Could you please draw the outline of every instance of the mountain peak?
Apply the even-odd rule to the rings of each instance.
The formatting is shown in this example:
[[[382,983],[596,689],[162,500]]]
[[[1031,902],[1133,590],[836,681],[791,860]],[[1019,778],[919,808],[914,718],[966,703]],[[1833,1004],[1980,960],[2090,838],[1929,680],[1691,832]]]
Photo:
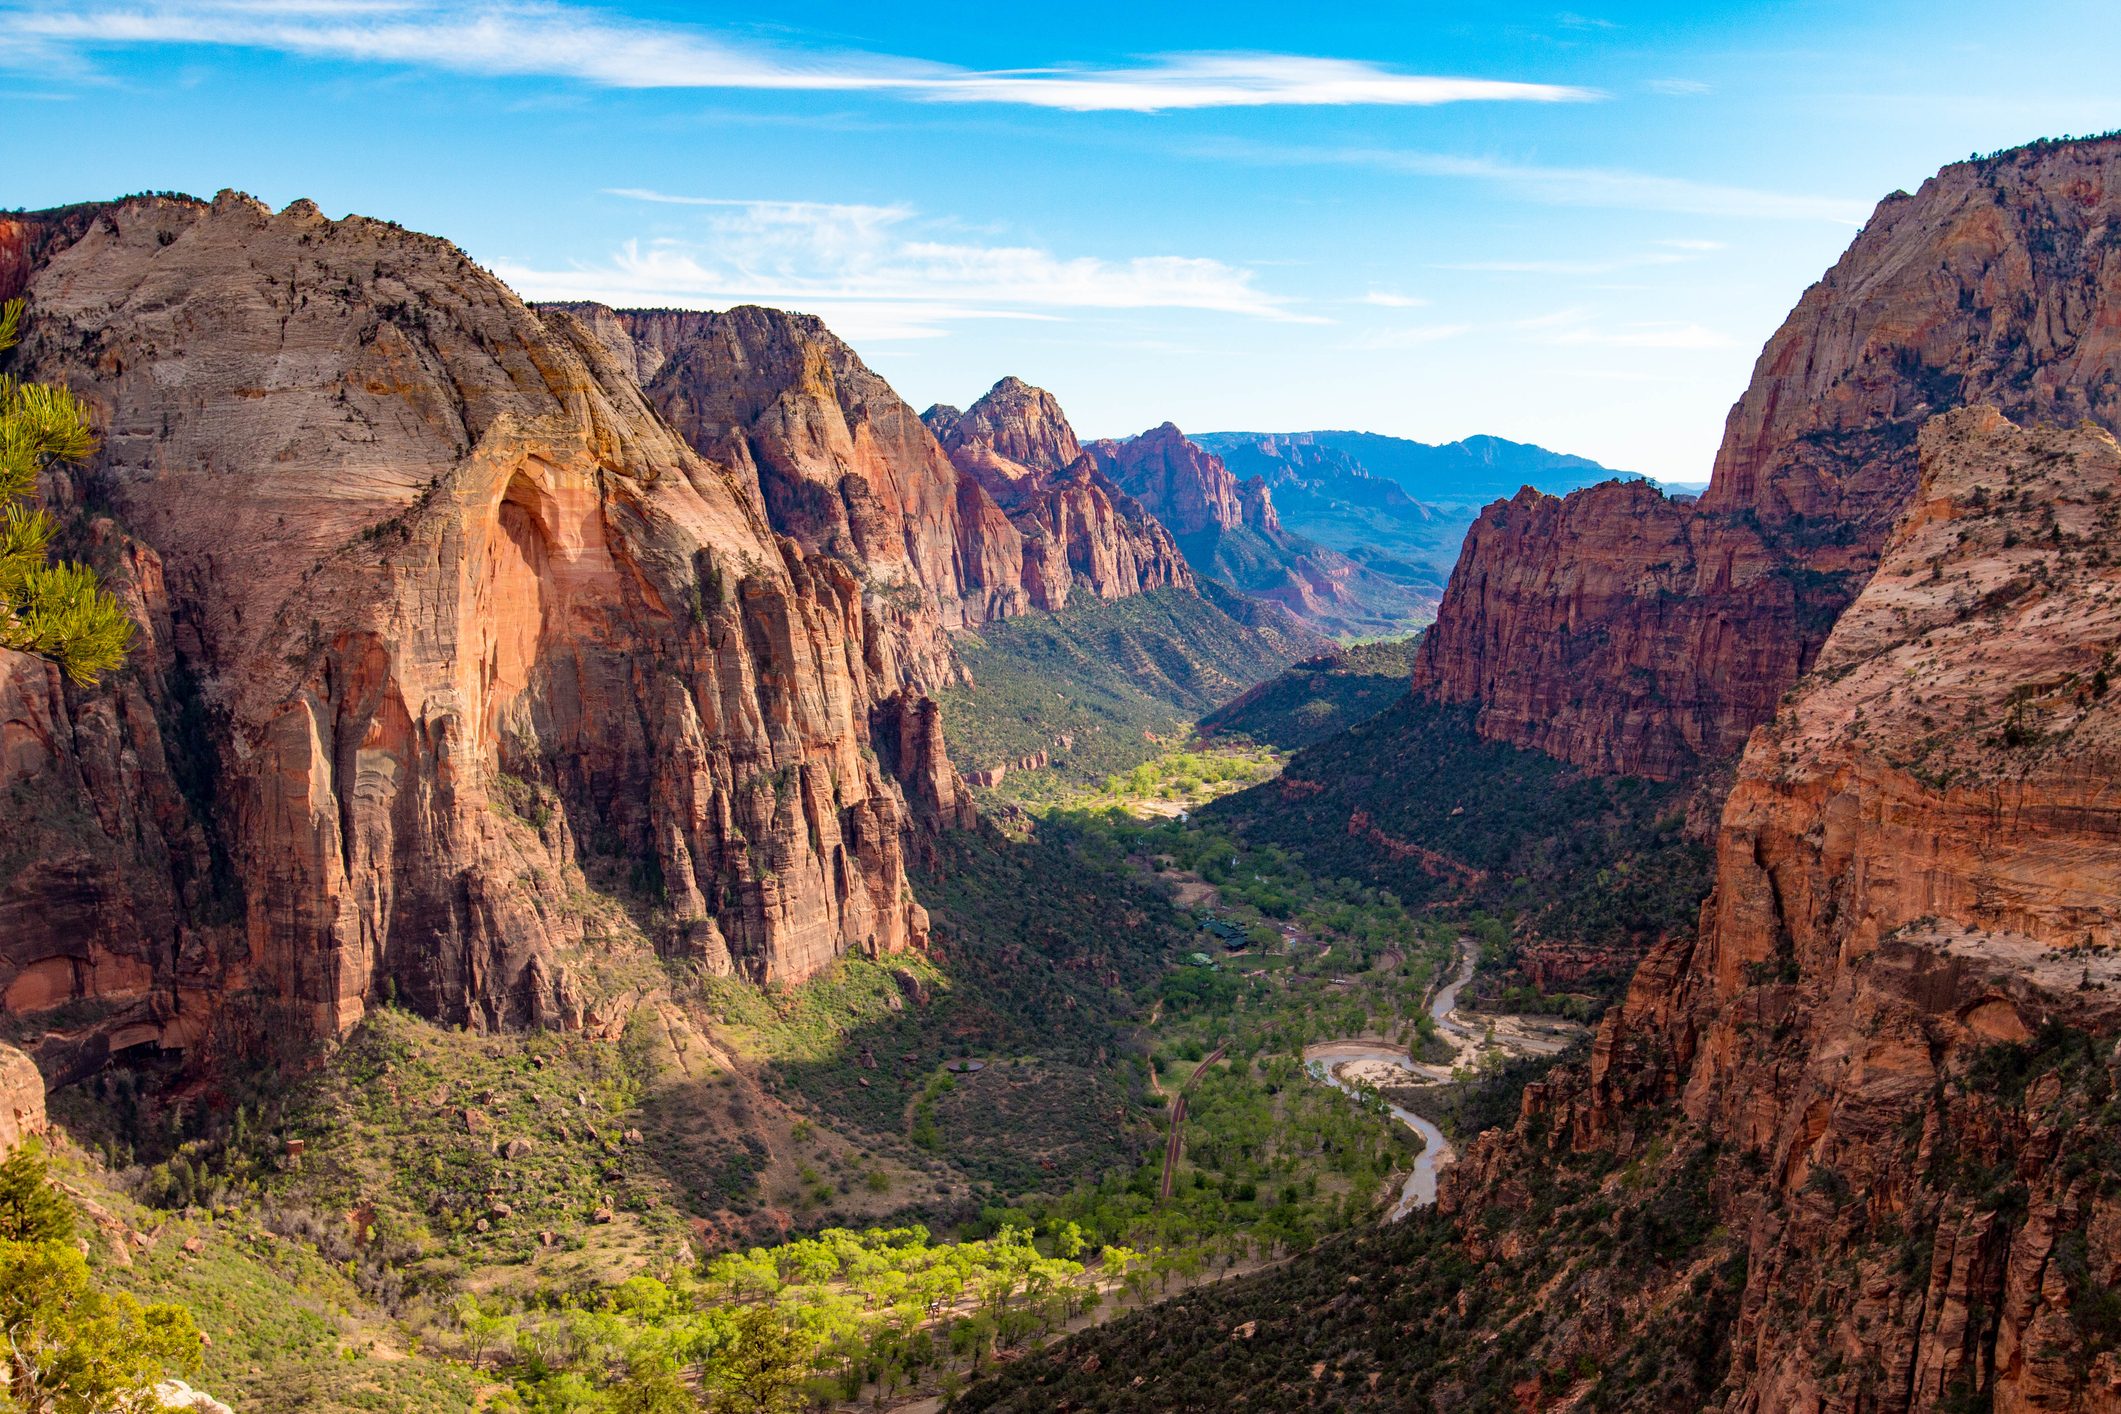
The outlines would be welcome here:
[[[1050,393],[1013,376],[1004,377],[951,424],[947,432],[938,429],[937,436],[950,451],[976,443],[985,444],[996,455],[1046,477],[1059,474],[1080,457],[1083,451],[1056,398]]]

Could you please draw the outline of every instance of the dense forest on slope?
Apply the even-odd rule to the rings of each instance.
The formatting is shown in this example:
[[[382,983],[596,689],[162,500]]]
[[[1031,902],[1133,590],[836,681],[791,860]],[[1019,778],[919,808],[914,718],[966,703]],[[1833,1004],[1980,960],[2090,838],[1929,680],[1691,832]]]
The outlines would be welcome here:
[[[1312,745],[1388,710],[1407,691],[1416,637],[1339,646],[1329,653],[1304,660],[1199,719],[1198,729],[1204,737],[1237,736],[1291,752]]]
[[[1322,642],[1273,609],[1237,601],[1227,606],[1252,615],[1246,623],[1205,594],[1162,589],[1112,602],[1078,595],[1063,612],[1006,620],[958,637],[955,648],[974,681],[939,694],[951,758],[968,774],[1047,753],[1056,781],[1082,785],[1134,767],[1159,753],[1159,741],[1183,737],[1197,717],[1320,647]]]
[[[1471,711],[1403,698],[1383,713],[1306,749],[1292,759],[1280,780],[1208,806],[1208,813],[1253,840],[1285,847],[1318,874],[1372,880],[1413,905],[1468,896],[1521,918],[1532,933],[1625,951],[1628,963],[1656,938],[1689,928],[1708,883],[1708,850],[1685,834],[1686,786],[1580,772],[1541,754],[1483,740],[1472,731]]]
[[[1474,1215],[1485,1249],[1463,1242],[1459,1222],[1432,1212],[1338,1237],[1278,1268],[1201,1289],[1094,1329],[1008,1367],[969,1392],[958,1407],[976,1414],[1163,1414],[1181,1410],[1517,1410],[1532,1396],[1590,1395],[1595,1409],[1626,1391],[1640,1408],[1695,1409],[1720,1379],[1745,1255],[1706,1213],[1709,1164],[1697,1148],[1693,1159],[1652,1175],[1624,1170],[1608,1153],[1563,1157],[1525,1171],[1523,1209]],[[1695,1271],[1694,1300],[1658,1314],[1608,1365],[1547,1366],[1540,1338],[1557,1298],[1541,1295],[1589,1267]],[[1605,1190],[1614,1179],[1625,1198],[1617,1203]]]

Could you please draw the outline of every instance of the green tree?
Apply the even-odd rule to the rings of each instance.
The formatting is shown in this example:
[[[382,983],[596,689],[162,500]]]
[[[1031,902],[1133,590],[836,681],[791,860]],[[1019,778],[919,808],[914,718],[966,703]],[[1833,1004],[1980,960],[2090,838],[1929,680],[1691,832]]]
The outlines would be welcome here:
[[[74,562],[51,563],[48,552],[58,524],[36,504],[38,476],[48,465],[86,460],[95,448],[85,408],[69,390],[0,376],[0,647],[37,654],[59,663],[74,681],[88,685],[125,660],[134,628],[118,599],[103,590],[93,569]],[[24,305],[17,299],[0,306],[0,353],[18,343]]]
[[[811,1370],[809,1343],[764,1305],[739,1306],[731,1316],[727,1340],[710,1361],[707,1381],[716,1394],[712,1408],[719,1414],[798,1414],[807,1402],[801,1388]]]
[[[0,1340],[4,1340],[7,1396],[23,1414],[132,1414],[160,1408],[152,1389],[167,1374],[192,1372],[200,1361],[201,1339],[188,1312],[167,1303],[144,1306],[129,1295],[99,1291],[80,1252],[65,1240],[73,1225],[71,1212],[46,1181],[42,1150],[24,1144],[0,1168],[0,1285]]]
[[[23,1142],[0,1163],[0,1241],[15,1243],[65,1242],[73,1233],[74,1217],[69,1203],[48,1183],[46,1158],[40,1141],[33,1138]]]
[[[674,1367],[667,1361],[638,1361],[616,1390],[612,1403],[615,1414],[696,1414],[699,1404]]]

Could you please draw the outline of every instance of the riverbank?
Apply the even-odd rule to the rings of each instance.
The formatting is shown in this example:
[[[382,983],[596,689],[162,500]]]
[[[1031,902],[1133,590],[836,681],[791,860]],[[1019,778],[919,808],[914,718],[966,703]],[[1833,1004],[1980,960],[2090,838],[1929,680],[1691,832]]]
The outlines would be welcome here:
[[[1551,1018],[1461,1013],[1456,1005],[1459,993],[1473,978],[1478,954],[1470,939],[1461,938],[1458,947],[1459,965],[1450,982],[1434,992],[1427,1011],[1455,1052],[1449,1065],[1415,1062],[1404,1049],[1377,1038],[1353,1038],[1311,1044],[1302,1051],[1306,1074],[1353,1097],[1377,1096],[1395,1120],[1416,1132],[1423,1145],[1386,1220],[1396,1221],[1436,1201],[1438,1172],[1457,1155],[1440,1126],[1432,1119],[1394,1101],[1388,1093],[1399,1085],[1448,1083],[1475,1072],[1495,1055],[1503,1060],[1559,1054],[1585,1028]]]

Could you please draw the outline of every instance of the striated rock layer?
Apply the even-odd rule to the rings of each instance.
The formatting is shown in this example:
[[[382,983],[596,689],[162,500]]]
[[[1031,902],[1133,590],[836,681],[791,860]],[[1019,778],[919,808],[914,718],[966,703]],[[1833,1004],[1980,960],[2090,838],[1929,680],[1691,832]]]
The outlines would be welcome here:
[[[845,952],[887,953],[921,944],[927,922],[908,885],[901,832],[912,821],[969,818],[922,686],[947,659],[892,596],[891,572],[926,573],[915,546],[879,558],[878,583],[772,527],[754,461],[705,459],[658,416],[606,338],[566,312],[536,313],[446,243],[361,218],[332,222],[305,201],[278,213],[226,192],[212,203],[142,198],[44,224],[27,282],[33,321],[13,371],[74,387],[91,405],[104,447],[85,477],[56,477],[55,502],[99,507],[73,530],[126,587],[147,633],[134,663],[96,691],[77,690],[35,659],[0,654],[0,789],[30,806],[0,820],[0,993],[8,1013],[50,1021],[37,1055],[57,1080],[139,1042],[186,1049],[300,1043],[344,1032],[379,995],[471,1026],[580,1025],[638,964],[627,936],[753,978],[801,978]],[[910,491],[902,507],[915,519],[943,509]]]
[[[2024,423],[2121,425],[2121,138],[2048,144],[1946,168],[1914,195],[1888,197],[1839,263],[1805,295],[1760,356],[1749,388],[1731,411],[1709,489],[1697,503],[1670,501],[1640,483],[1605,483],[1558,500],[1528,491],[1489,508],[1470,532],[1414,672],[1416,687],[1439,701],[1480,703],[1479,730],[1594,769],[1671,778],[1703,759],[1734,753],[1817,654],[1837,616],[1861,589],[1916,482],[1915,432],[1930,415],[1959,405],[1987,404]]]
[[[1564,1300],[1580,1317],[1548,1325],[1546,1361],[1602,1360],[1710,1283],[1719,1259],[1741,1276],[1718,1407],[1727,1411],[2110,1410],[2121,1406],[2121,1361],[2110,1294],[2121,1285],[2121,1114],[2113,1109],[2121,1055],[2121,706],[2108,681],[2121,626],[2121,568],[2109,549],[2121,516],[2121,446],[2097,428],[2022,430],[1985,407],[1939,417],[1919,437],[1919,482],[1873,576],[1822,647],[1816,666],[1748,745],[1720,824],[1715,885],[1697,935],[1660,946],[1599,1032],[1588,1068],[1530,1087],[1516,1132],[1485,1135],[1445,1187],[1446,1209],[1468,1214],[1524,1201],[1519,1176],[1544,1145],[1631,1156],[1616,1202],[1689,1154],[1709,1156],[1714,1229],[1701,1264],[1665,1272],[1591,1271]]]

